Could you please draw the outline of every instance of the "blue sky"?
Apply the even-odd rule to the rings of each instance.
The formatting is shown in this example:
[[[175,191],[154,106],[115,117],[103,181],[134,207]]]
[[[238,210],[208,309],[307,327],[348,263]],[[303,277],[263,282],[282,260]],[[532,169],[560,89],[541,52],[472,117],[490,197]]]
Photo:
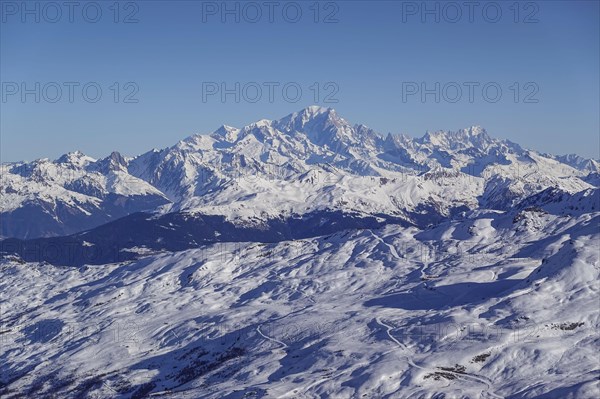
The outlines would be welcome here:
[[[261,16],[250,6],[238,1],[239,13],[227,14],[222,22],[223,6],[235,10],[236,2],[167,1],[121,2],[116,10],[112,2],[81,2],[69,17],[69,9],[62,6],[61,13],[41,2],[28,2],[29,15],[18,2],[3,2],[0,38],[0,60],[2,88],[1,117],[1,158],[3,162],[58,156],[77,149],[95,157],[107,156],[114,149],[130,156],[168,146],[193,133],[209,133],[222,124],[241,126],[262,118],[276,119],[313,103],[332,107],[352,123],[363,123],[384,134],[388,132],[421,136],[428,130],[453,130],[472,125],[483,125],[493,137],[507,138],[528,148],[556,154],[572,153],[600,158],[599,6],[597,1],[553,1],[531,2],[480,2],[470,16],[462,1],[453,3],[458,9],[436,2],[426,2],[429,10],[439,9],[439,21],[418,2],[367,1],[313,2],[276,2],[271,23],[268,8],[260,0]],[[234,88],[239,81],[239,103],[233,95],[209,94],[208,89]],[[102,89],[102,96],[94,103],[96,87]],[[269,85],[273,88],[272,103],[269,98]],[[423,99],[422,88],[430,91]],[[31,91],[22,98],[22,89]],[[97,7],[103,14],[96,18]],[[303,15],[295,17],[298,8]]]

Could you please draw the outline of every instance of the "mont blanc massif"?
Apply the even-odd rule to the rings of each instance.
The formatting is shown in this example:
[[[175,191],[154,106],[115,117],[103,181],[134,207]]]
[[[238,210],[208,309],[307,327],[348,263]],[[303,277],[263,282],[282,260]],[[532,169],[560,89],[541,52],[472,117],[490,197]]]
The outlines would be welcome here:
[[[306,398],[600,398],[599,274],[600,162],[573,155],[559,156],[541,153],[492,136],[479,126],[453,131],[430,132],[419,138],[392,134],[382,135],[363,125],[353,125],[329,108],[312,106],[278,120],[261,120],[239,129],[224,125],[209,135],[193,135],[168,148],[128,157],[116,152],[98,160],[74,151],[55,159],[1,164],[0,201],[0,397],[5,398]]]

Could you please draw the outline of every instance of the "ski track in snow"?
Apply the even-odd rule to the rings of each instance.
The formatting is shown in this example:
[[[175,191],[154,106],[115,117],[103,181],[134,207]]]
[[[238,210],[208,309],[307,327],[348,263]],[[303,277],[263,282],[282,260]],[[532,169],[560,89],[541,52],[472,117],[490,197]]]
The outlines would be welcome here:
[[[289,346],[283,342],[274,338],[270,337],[266,335],[260,330],[260,326],[258,326],[257,325],[256,330],[262,337],[271,342],[273,342],[279,345],[280,346],[279,349],[285,349]]]

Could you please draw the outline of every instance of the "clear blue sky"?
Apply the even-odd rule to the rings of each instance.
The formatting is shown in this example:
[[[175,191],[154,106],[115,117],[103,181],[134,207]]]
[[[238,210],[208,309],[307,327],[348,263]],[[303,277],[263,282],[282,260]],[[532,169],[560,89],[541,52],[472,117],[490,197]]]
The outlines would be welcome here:
[[[390,132],[421,136],[427,130],[453,130],[476,124],[484,126],[491,135],[512,140],[528,148],[558,154],[575,153],[588,157],[600,158],[599,1],[547,1],[520,3],[517,16],[512,1],[500,1],[482,9],[489,2],[481,1],[470,18],[468,8],[461,7],[459,18],[453,8],[442,9],[444,3],[428,2],[428,7],[440,7],[440,20],[418,8],[422,2],[362,1],[320,2],[318,23],[314,23],[314,2],[279,2],[269,23],[269,9],[261,6],[262,17],[254,24],[256,9],[240,9],[238,24],[230,14],[221,22],[222,2],[178,1],[155,1],[121,2],[116,24],[113,1],[99,2],[103,14],[96,24],[94,3],[83,12],[84,0],[74,11],[71,23],[68,8],[62,8],[60,17],[52,7],[43,9],[45,3],[28,2],[29,10],[39,6],[39,19],[13,7],[22,3],[3,1],[0,46],[1,79],[3,86],[1,109],[1,158],[3,162],[58,156],[77,149],[95,157],[107,156],[114,149],[130,156],[168,146],[193,133],[209,133],[222,124],[240,126],[262,118],[275,119],[314,103],[332,107],[352,123],[363,123],[384,134]],[[257,103],[248,102],[256,95],[251,86],[237,104],[231,94],[222,102],[219,94],[203,98],[203,82],[225,82],[229,87],[250,82],[280,82],[270,103],[266,86]],[[300,101],[293,103],[283,97],[281,85],[295,81],[303,90]],[[440,103],[429,93],[422,102],[420,94],[408,95],[407,89],[419,88],[423,81],[430,89],[440,82]],[[85,101],[81,86],[94,81],[102,90],[102,98],[95,103]],[[485,101],[481,88],[492,81],[502,89],[502,97],[495,103]],[[35,93],[21,97],[21,83],[35,91],[35,83],[40,82],[40,103],[35,103]],[[471,103],[464,82],[477,82]],[[125,96],[137,87],[136,103],[124,103]],[[337,88],[336,103],[324,103],[326,94]],[[78,82],[71,104],[66,82]],[[462,97],[455,103],[456,88],[450,81],[462,86]],[[300,5],[302,17],[294,24],[296,5]],[[51,81],[63,86],[56,103],[56,89]],[[314,81],[320,88],[318,102],[314,98]],[[519,101],[514,101],[515,81],[519,87]],[[503,14],[494,24],[497,4]],[[121,23],[128,15],[138,23]],[[114,100],[116,81],[119,87],[118,102]],[[88,90],[88,99],[95,97],[94,87]],[[537,99],[538,103],[525,103],[524,98]],[[338,23],[322,23],[327,16]],[[487,98],[496,96],[492,85]],[[216,15],[209,14],[216,7]]]

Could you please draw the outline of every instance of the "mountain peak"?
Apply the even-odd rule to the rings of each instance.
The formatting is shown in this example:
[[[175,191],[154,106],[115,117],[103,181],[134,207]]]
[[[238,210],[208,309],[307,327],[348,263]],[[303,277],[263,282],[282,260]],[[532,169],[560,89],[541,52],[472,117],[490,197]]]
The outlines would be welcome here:
[[[281,119],[284,120],[289,118],[294,120],[301,119],[306,121],[317,118],[322,115],[325,115],[329,117],[338,117],[336,111],[332,108],[323,107],[315,105],[311,105],[289,115]]]
[[[467,129],[462,129],[462,130],[467,132],[468,135],[472,136],[487,135],[487,131],[482,127],[479,125],[476,125],[472,126]]]
[[[249,126],[252,127],[259,127],[257,128],[263,127],[267,127],[271,126],[272,122],[271,120],[265,119],[261,119],[257,121],[250,124]]]
[[[68,152],[68,153],[64,154],[56,160],[56,163],[64,164],[68,164],[79,167],[82,167],[91,162],[96,160],[86,155],[79,150]]]
[[[236,128],[228,125],[223,124],[216,130],[213,133],[224,135],[228,133],[239,129]]]
[[[312,105],[291,114],[275,122],[276,126],[283,131],[302,131],[305,127],[318,126],[323,129],[326,125],[333,125],[337,126],[346,125],[350,126],[346,121],[339,117],[336,111],[331,108],[327,108],[315,105]]]
[[[458,131],[446,131],[442,130],[434,132],[428,132],[419,140],[421,144],[429,144],[448,150],[454,150],[474,147],[483,150],[487,148],[495,142],[498,141],[491,138],[483,127],[476,125],[468,128],[459,129]]]
[[[99,160],[92,165],[93,170],[97,170],[103,173],[108,173],[112,171],[126,171],[128,162],[126,158],[121,155],[118,151],[113,151],[110,155],[104,158]]]
[[[213,135],[216,135],[224,138],[229,141],[234,141],[238,134],[240,130],[238,128],[226,125],[221,125],[218,129],[213,132]]]
[[[300,113],[302,113],[310,115],[318,115],[326,113],[335,113],[335,110],[332,108],[319,106],[317,105],[311,105],[301,110]]]

